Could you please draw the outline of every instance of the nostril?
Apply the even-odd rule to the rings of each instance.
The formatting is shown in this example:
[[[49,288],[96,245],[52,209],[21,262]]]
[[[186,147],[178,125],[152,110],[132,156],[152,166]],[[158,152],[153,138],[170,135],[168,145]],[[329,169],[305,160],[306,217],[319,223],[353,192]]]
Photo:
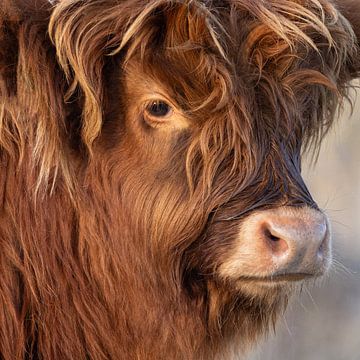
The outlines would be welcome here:
[[[280,237],[276,234],[273,233],[269,228],[265,228],[263,231],[265,238],[267,243],[274,255],[280,256],[287,252],[289,248],[287,241],[281,237]]]
[[[284,277],[285,281],[299,280],[309,276],[318,276],[324,273],[329,267],[332,261],[331,248],[331,230],[326,216],[319,211],[308,207],[284,207],[261,210],[257,211],[242,220],[236,242],[237,250],[230,254],[228,259],[221,267],[221,273],[228,278],[244,278],[249,277],[268,278],[277,282],[277,276]]]
[[[267,229],[265,231],[265,236],[272,241],[279,241],[282,240],[278,237],[274,235]]]

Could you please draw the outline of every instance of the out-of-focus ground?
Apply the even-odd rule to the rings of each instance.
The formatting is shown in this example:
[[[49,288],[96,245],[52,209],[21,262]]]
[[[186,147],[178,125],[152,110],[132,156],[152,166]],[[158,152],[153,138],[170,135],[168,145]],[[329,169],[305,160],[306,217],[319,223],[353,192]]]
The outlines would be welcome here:
[[[343,111],[340,120],[323,144],[319,159],[315,167],[306,165],[304,169],[304,176],[315,200],[326,211],[332,222],[335,263],[328,277],[314,286],[310,285],[304,288],[300,297],[295,297],[286,314],[280,322],[275,335],[270,335],[249,358],[249,360],[360,360],[360,91],[358,91],[353,114],[349,114],[348,108]]]

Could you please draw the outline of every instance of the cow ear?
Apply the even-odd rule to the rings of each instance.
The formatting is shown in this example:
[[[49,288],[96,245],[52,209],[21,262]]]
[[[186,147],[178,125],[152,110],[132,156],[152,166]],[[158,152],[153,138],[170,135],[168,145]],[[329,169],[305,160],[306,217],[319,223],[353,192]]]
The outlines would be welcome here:
[[[358,0],[337,0],[336,3],[338,9],[342,14],[350,22],[357,37],[359,44],[360,42],[360,1]]]
[[[16,94],[16,67],[18,55],[18,44],[16,34],[16,30],[11,24],[4,20],[0,14],[0,98],[5,98]]]
[[[19,20],[19,16],[16,9],[10,1],[5,0],[0,9],[0,98],[5,98],[16,94],[16,68],[18,60],[18,41],[17,36]]]
[[[6,98],[17,94],[17,82],[19,57],[21,57],[21,34],[24,33],[24,29],[27,25],[36,23],[38,29],[41,28],[41,23],[44,24],[43,29],[45,35],[47,26],[46,24],[51,4],[46,0],[2,0],[0,10],[0,97]]]
[[[335,0],[334,2],[337,8],[341,14],[345,17],[347,21],[349,21],[352,27],[356,37],[358,47],[360,48],[360,0]],[[360,77],[360,51],[358,51],[358,59],[353,59],[352,63],[353,71],[353,77]]]
[[[39,189],[40,183],[47,184],[52,171],[57,172],[59,167],[63,167],[65,173],[65,162],[61,156],[61,137],[65,130],[65,115],[63,97],[66,85],[63,74],[56,61],[55,50],[47,32],[52,6],[48,0],[0,0],[0,125],[0,146],[8,150],[13,156],[17,156],[19,161],[24,157],[24,149],[28,144],[29,138],[21,136],[28,131],[28,123],[34,124],[34,135],[33,158],[37,163],[40,175],[35,189]],[[27,122],[20,120],[23,113],[26,113]]]

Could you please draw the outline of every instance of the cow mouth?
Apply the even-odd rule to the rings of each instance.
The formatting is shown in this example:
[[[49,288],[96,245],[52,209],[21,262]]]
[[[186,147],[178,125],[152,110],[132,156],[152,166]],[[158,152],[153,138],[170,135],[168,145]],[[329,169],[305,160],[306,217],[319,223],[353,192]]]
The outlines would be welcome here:
[[[316,274],[310,273],[292,273],[288,274],[281,274],[266,276],[244,276],[239,279],[242,283],[252,283],[268,285],[277,284],[281,284],[297,282],[316,278],[322,275],[321,273]]]

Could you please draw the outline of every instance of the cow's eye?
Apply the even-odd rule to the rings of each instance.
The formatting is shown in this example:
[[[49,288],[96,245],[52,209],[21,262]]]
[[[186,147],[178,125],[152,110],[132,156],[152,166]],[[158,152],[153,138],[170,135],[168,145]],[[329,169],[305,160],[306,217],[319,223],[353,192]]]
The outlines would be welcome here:
[[[168,116],[172,113],[172,109],[170,105],[169,105],[165,102],[161,100],[155,100],[148,104],[146,108],[146,110],[147,114],[151,117],[158,118],[164,118]]]

